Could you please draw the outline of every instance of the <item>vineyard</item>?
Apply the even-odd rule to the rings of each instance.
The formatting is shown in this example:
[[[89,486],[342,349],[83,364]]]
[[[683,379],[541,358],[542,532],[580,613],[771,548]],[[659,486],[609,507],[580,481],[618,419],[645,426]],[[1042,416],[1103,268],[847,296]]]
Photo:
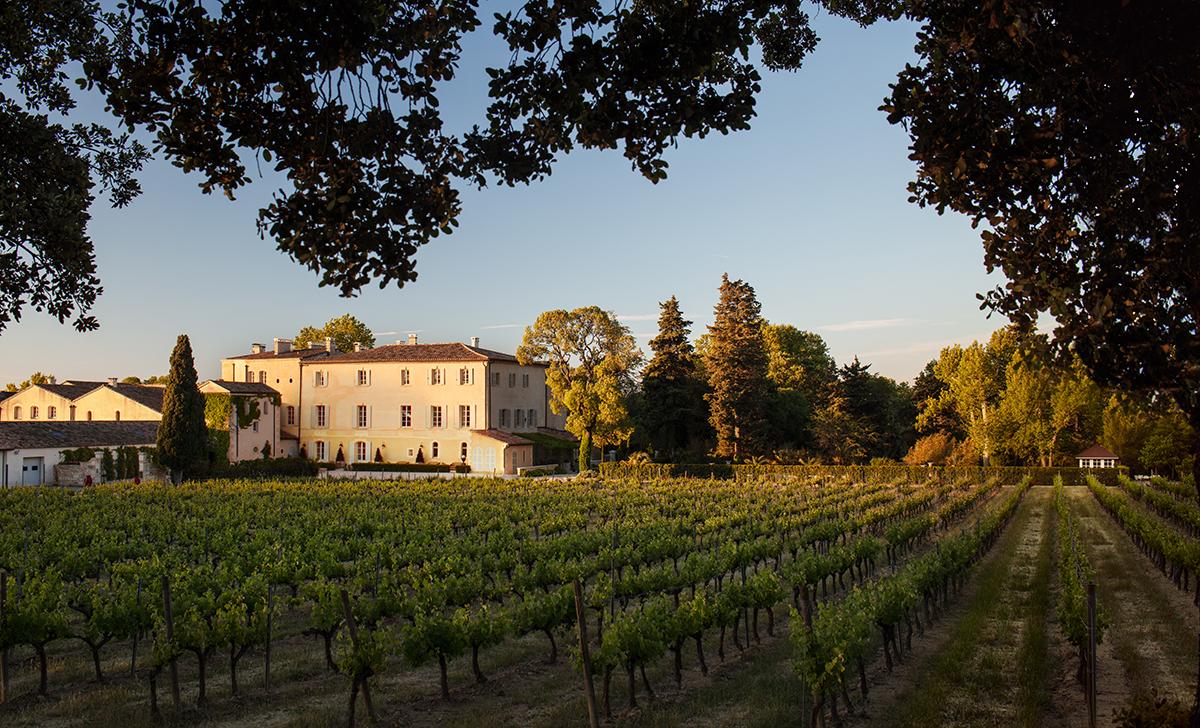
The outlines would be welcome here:
[[[1136,680],[1184,699],[1195,668],[1195,607],[1200,569],[1200,513],[1180,485],[1161,481],[1046,488],[1024,476],[900,478],[882,469],[849,477],[772,474],[735,480],[663,479],[417,481],[405,483],[219,482],[170,487],[154,484],[104,486],[75,493],[32,489],[0,492],[0,684],[4,725],[189,724],[588,724],[585,677],[591,678],[597,721],[666,724],[709,710],[712,723],[893,724],[901,705],[922,725],[907,689],[926,677],[940,680],[939,664],[998,600],[983,598],[992,580],[1000,595],[1018,538],[1039,523],[1041,591],[1057,594],[1044,618],[1043,672],[1066,675],[1063,696],[1032,694],[1029,726],[1042,723],[1047,711],[1061,709],[1078,725],[1088,661],[1086,584],[1099,581],[1099,677],[1127,667],[1118,654],[1131,600],[1106,589],[1110,558],[1141,560],[1140,577],[1155,580],[1165,630],[1162,665],[1139,662]],[[1105,708],[1122,708],[1111,685],[1100,680],[1099,696]],[[944,675],[948,694],[962,693],[962,670]],[[1058,670],[1052,646],[1066,645]],[[779,687],[764,696],[753,685]]]

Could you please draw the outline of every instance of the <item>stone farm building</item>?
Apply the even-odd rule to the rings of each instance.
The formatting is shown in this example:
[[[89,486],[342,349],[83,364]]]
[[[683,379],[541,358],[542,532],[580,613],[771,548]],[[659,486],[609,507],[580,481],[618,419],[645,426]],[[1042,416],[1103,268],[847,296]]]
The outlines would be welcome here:
[[[33,486],[51,483],[82,485],[85,477],[90,474],[93,482],[100,482],[102,451],[106,449],[153,447],[156,442],[158,421],[43,421],[0,422],[0,487]],[[63,452],[85,448],[96,451],[92,459],[73,468],[72,478],[63,473]],[[143,452],[138,452],[137,472],[146,473],[152,469]]]

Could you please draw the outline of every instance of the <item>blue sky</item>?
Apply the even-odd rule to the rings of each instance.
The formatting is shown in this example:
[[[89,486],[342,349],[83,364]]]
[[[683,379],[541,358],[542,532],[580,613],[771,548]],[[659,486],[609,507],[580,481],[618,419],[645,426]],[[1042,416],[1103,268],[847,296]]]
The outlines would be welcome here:
[[[241,191],[236,202],[199,193],[197,179],[157,160],[142,175],[145,192],[127,209],[114,211],[98,203],[91,228],[105,292],[95,309],[102,328],[84,335],[32,311],[0,336],[0,383],[22,379],[35,370],[81,379],[163,373],[177,333],[190,334],[201,378],[216,376],[219,359],[348,311],[368,323],[385,344],[417,331],[423,341],[466,340],[476,334],[489,349],[514,350],[525,327],[544,309],[597,305],[621,315],[643,344],[654,334],[659,301],[677,295],[697,337],[710,321],[721,274],[746,279],[756,288],[766,319],[819,332],[840,364],[857,355],[882,374],[910,380],[943,345],[985,337],[1004,320],[980,311],[975,296],[1001,280],[984,274],[981,242],[965,218],[908,204],[906,186],[914,174],[903,129],[889,125],[878,107],[896,73],[912,56],[915,25],[900,22],[865,29],[822,14],[813,19],[822,41],[799,73],[765,75],[753,128],[735,135],[684,141],[668,155],[670,177],[655,186],[634,172],[619,152],[577,152],[561,160],[551,179],[526,187],[464,190],[462,224],[452,236],[436,239],[418,253],[418,280],[402,289],[372,287],[355,299],[343,299],[256,234],[255,214],[276,187],[268,177]],[[504,57],[488,33],[479,33],[468,46],[461,75],[443,103],[452,131],[482,117],[486,79],[481,68]]]

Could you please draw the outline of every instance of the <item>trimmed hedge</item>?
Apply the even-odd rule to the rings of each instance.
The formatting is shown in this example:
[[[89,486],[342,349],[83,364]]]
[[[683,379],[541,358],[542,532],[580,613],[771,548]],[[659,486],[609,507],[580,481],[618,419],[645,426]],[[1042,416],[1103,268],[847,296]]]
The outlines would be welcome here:
[[[866,465],[835,466],[831,465],[781,465],[681,464],[607,462],[599,464],[601,476],[642,480],[679,477],[754,479],[762,477],[825,478],[843,478],[859,482],[878,482],[900,480],[919,482],[935,477],[970,480],[998,478],[1002,484],[1017,485],[1027,476],[1036,485],[1052,485],[1056,476],[1061,476],[1065,485],[1086,485],[1086,476],[1093,475],[1104,485],[1116,485],[1118,475],[1127,472],[1126,468],[1084,469],[1073,467],[1033,467],[1011,466],[985,467],[934,467],[895,465],[870,466]]]
[[[470,473],[470,467],[463,464],[421,463],[356,463],[348,465],[348,469],[361,472],[447,472]]]
[[[299,478],[314,477],[318,474],[319,464],[303,458],[292,457],[288,458],[254,459],[235,463],[221,463],[210,470],[209,478],[233,479],[244,478],[248,479],[263,478]]]

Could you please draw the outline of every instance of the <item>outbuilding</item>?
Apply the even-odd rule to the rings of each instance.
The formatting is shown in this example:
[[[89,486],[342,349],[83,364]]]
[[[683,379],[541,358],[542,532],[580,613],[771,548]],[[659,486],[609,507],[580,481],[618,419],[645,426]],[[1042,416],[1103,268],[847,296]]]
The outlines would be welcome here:
[[[148,421],[43,421],[0,422],[0,488],[59,483],[55,468],[63,461],[63,451],[87,448],[99,451],[124,447],[153,447],[156,443],[159,422]],[[147,470],[144,453],[139,453],[139,473]]]
[[[1099,444],[1094,444],[1076,456],[1079,468],[1111,468],[1118,467],[1120,463],[1120,458],[1110,451]]]

